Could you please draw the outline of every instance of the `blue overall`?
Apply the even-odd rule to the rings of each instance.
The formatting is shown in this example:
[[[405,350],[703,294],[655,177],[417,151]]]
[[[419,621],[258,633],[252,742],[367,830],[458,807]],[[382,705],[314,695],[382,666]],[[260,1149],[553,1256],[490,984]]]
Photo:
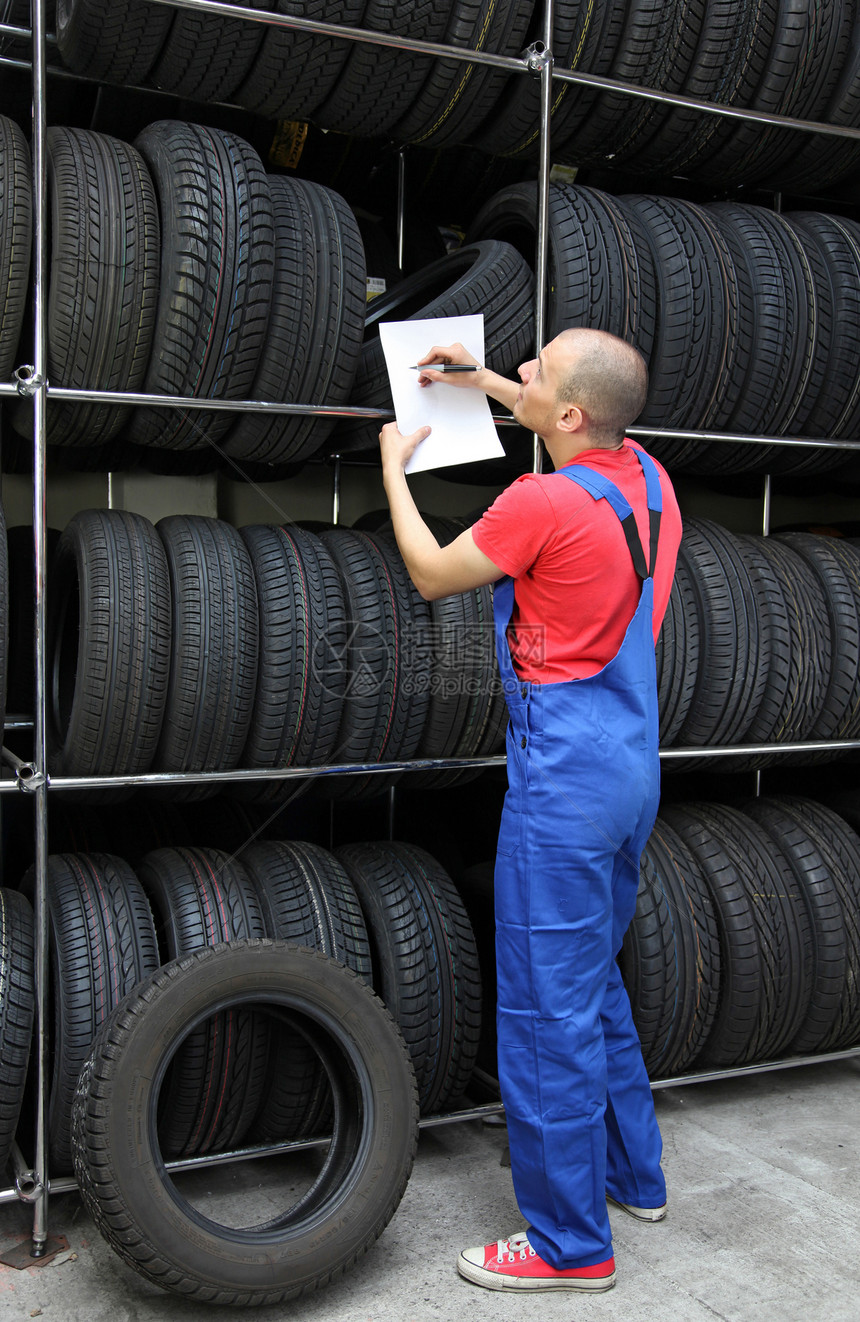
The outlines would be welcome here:
[[[514,600],[513,581],[504,578],[493,592],[497,651],[510,717],[507,735],[508,788],[502,813],[495,872],[499,1076],[507,1119],[514,1187],[534,1251],[557,1269],[602,1263],[613,1254],[605,1194],[638,1207],[660,1207],[667,1199],[660,1163],[662,1144],[640,1047],[615,957],[635,910],[640,857],[654,823],[659,799],[658,719],[653,628],[653,572],[662,505],[659,475],[647,454],[635,450],[645,474],[650,515],[650,558],[646,565],[631,506],[612,482],[580,463],[559,470],[554,477],[573,481],[596,499],[606,499],[622,523],[637,573],[643,580],[639,603],[617,654],[593,677],[540,685],[521,680],[514,671],[506,634]]]

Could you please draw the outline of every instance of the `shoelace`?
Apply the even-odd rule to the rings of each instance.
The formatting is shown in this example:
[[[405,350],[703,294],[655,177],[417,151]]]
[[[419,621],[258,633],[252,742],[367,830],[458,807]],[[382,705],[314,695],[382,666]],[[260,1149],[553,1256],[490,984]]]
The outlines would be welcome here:
[[[513,1263],[518,1250],[519,1259],[524,1262],[527,1257],[536,1256],[535,1251],[530,1244],[526,1233],[521,1232],[505,1240],[497,1241],[497,1258],[500,1262],[507,1258],[508,1263]]]

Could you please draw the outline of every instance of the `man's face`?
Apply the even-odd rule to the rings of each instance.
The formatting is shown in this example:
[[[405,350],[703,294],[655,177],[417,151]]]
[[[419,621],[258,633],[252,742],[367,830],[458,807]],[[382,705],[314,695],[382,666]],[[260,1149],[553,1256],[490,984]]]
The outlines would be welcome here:
[[[551,434],[561,410],[557,397],[557,366],[558,346],[555,340],[544,347],[538,357],[520,366],[518,372],[522,384],[512,411],[514,417],[521,425],[543,437]]]

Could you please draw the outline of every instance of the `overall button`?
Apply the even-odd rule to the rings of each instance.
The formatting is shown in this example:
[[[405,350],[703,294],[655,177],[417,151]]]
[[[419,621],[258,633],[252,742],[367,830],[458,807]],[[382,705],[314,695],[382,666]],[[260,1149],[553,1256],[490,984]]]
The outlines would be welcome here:
[[[526,736],[522,736],[521,741],[521,748],[525,749],[527,745],[527,740]]]
[[[527,688],[524,684],[521,688],[521,696],[522,698],[526,698],[527,694]]]

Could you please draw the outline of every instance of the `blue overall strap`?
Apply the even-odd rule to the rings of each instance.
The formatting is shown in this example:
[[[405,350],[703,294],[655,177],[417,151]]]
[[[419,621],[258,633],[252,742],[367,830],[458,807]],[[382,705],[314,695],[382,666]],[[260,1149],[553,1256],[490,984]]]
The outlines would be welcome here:
[[[607,478],[584,465],[570,465],[557,471],[589,493],[595,500],[606,499],[619,519],[631,554],[635,572],[644,580],[649,577],[655,563],[662,510],[662,491],[656,467],[650,457],[642,452],[634,450],[644,472],[649,515],[650,546],[648,563],[646,562],[632,507],[617,487]]]

